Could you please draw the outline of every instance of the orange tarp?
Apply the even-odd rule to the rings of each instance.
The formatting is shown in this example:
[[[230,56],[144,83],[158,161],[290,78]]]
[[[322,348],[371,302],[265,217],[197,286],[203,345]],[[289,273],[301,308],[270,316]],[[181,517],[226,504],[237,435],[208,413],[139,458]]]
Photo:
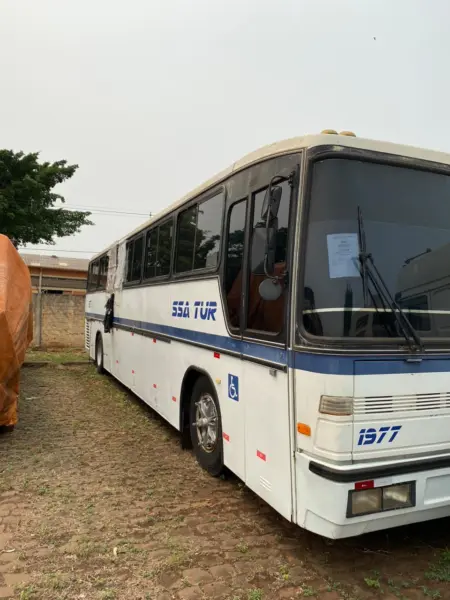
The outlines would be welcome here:
[[[32,291],[29,271],[16,249],[6,236],[0,234],[0,426],[14,426],[17,422],[17,408],[19,389],[19,380],[20,368],[23,363],[26,351],[32,340],[33,333],[32,314]]]

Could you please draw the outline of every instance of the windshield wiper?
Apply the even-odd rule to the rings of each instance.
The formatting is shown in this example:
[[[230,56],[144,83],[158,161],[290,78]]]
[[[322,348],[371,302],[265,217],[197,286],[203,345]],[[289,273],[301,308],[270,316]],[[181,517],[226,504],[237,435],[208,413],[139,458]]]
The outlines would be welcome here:
[[[361,267],[361,274],[363,286],[364,304],[367,307],[368,281],[368,277],[383,303],[387,305],[394,316],[407,343],[412,352],[423,351],[423,342],[403,310],[394,299],[384,279],[375,264],[371,253],[367,252],[364,224],[361,208],[358,205],[358,222],[360,251],[358,256]]]

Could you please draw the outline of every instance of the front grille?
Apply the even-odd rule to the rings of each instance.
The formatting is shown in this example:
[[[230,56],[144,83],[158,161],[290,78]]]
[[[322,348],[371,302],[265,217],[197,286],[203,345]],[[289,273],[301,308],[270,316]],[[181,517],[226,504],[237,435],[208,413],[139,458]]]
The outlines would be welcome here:
[[[384,396],[376,397],[354,398],[353,405],[354,414],[369,414],[392,413],[418,411],[441,410],[450,409],[450,392],[437,393],[397,396]]]

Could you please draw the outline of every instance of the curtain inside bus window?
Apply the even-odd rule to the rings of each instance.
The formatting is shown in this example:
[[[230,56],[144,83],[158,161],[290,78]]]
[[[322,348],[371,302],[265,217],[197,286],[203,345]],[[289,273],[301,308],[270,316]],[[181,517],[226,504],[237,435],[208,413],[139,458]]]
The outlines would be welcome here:
[[[233,205],[230,210],[228,220],[226,249],[224,286],[228,309],[228,313],[231,327],[236,328],[240,327],[240,321],[242,294],[242,273],[244,250],[245,230],[246,212],[247,200],[242,200]]]
[[[264,301],[259,294],[259,285],[266,277],[264,271],[265,239],[266,231],[261,216],[261,212],[266,190],[266,188],[253,196],[254,209],[253,216],[253,225],[251,238],[250,268],[247,313],[247,328],[255,330],[273,333],[280,333],[283,327],[284,321],[285,299],[283,294],[275,301]],[[274,275],[281,278],[286,270],[290,200],[291,188],[287,180],[278,185],[282,188],[282,193],[278,215],[278,227],[276,235],[276,246]],[[279,283],[284,286],[282,278]]]

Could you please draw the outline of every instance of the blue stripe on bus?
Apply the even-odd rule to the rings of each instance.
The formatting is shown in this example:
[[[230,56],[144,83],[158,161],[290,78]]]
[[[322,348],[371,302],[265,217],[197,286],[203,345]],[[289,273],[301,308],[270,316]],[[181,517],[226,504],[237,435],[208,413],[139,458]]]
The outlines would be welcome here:
[[[114,322],[120,325],[141,329],[185,341],[209,346],[216,350],[230,351],[241,354],[245,357],[261,359],[300,370],[323,374],[342,375],[373,375],[450,372],[450,356],[438,357],[424,357],[421,362],[406,362],[405,357],[410,359],[411,355],[388,357],[386,355],[373,357],[357,355],[341,355],[317,354],[295,351],[289,351],[257,342],[245,340],[237,340],[231,337],[190,330],[173,326],[164,325],[118,317],[114,317]],[[86,313],[87,317],[103,320],[104,315],[93,313]]]

